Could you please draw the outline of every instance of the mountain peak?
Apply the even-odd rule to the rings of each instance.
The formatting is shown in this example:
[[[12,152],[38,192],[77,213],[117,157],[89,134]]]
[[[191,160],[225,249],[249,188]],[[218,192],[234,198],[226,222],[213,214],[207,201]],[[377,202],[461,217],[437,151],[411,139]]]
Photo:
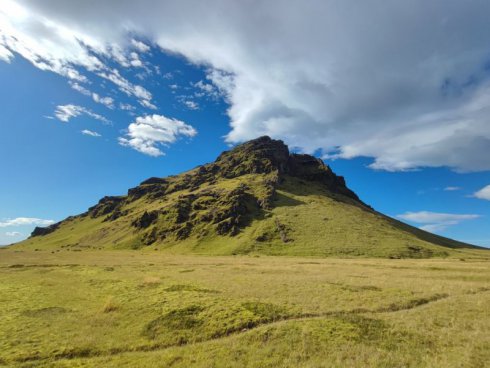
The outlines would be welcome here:
[[[242,173],[267,173],[277,169],[280,172],[285,172],[287,168],[289,156],[289,150],[282,140],[274,140],[267,136],[263,136],[236,146],[231,150],[223,152],[216,160],[217,165],[222,164],[224,169],[233,167],[239,169],[234,171],[239,174]]]
[[[232,150],[223,152],[216,161],[214,165],[218,165],[222,175],[226,177],[234,177],[246,174],[255,174],[259,173],[266,174],[276,171],[279,176],[283,175],[287,175],[304,180],[322,183],[330,191],[334,193],[342,194],[362,203],[354,192],[347,188],[344,178],[335,174],[322,160],[311,155],[303,154],[290,153],[288,146],[281,140],[275,140],[267,136],[263,136],[236,146]]]

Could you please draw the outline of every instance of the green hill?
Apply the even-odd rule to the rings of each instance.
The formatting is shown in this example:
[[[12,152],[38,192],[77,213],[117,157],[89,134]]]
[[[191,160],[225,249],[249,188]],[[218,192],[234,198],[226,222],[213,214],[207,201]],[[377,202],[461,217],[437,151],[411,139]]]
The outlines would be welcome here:
[[[462,251],[470,251],[476,247],[425,232],[378,213],[360,200],[356,194],[347,187],[343,178],[334,174],[321,160],[309,155],[291,154],[283,142],[265,136],[238,146],[220,155],[215,162],[201,166],[179,175],[165,178],[150,178],[128,192],[126,196],[105,197],[83,214],[70,217],[46,228],[36,228],[29,239],[14,246],[20,248],[68,250],[99,249],[156,249],[174,253],[189,253],[223,255],[251,254],[317,256],[419,258],[457,255]]]

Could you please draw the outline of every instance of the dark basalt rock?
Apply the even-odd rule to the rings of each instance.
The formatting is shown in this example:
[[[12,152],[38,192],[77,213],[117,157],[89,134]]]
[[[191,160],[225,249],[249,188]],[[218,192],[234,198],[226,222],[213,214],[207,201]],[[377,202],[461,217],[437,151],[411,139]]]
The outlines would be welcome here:
[[[30,236],[33,237],[39,236],[43,236],[51,233],[58,229],[61,223],[59,222],[46,227],[35,227]]]
[[[89,208],[88,213],[92,218],[96,218],[110,213],[116,209],[124,201],[124,197],[112,196],[106,196],[101,199],[98,204],[94,206]]]
[[[149,212],[145,211],[142,216],[135,220],[131,223],[132,226],[138,229],[143,229],[148,227],[156,221],[159,215],[159,211],[151,211]]]
[[[195,199],[195,196],[185,196],[187,197],[182,197],[177,201],[173,207],[173,209],[175,212],[175,223],[179,224],[184,222],[188,220],[192,205],[192,200]]]
[[[281,140],[273,140],[269,137],[265,136],[250,141],[236,147],[232,150],[223,152],[217,159],[215,163],[219,168],[219,175],[228,178],[236,177],[247,174],[270,173],[277,170],[281,172],[287,171],[287,166],[289,155],[288,147]]]
[[[346,187],[345,179],[341,176],[337,176],[328,165],[325,164],[322,160],[310,155],[302,154],[292,154],[289,159],[288,166],[288,171],[289,175],[305,180],[319,182],[325,185],[327,189],[334,193],[342,194],[360,202],[360,200],[356,194]]]
[[[115,221],[115,220],[128,214],[128,212],[127,210],[123,210],[123,211],[118,208],[116,208],[113,212],[108,215],[103,221],[104,222],[111,221]]]
[[[128,190],[128,197],[133,201],[138,199],[148,194],[154,199],[158,197],[163,197],[167,193],[168,183],[167,181],[160,181],[156,182],[157,177],[147,180],[153,183],[146,183],[147,181],[143,182],[140,186],[135,187]]]
[[[140,185],[159,184],[168,184],[168,181],[164,178],[163,178],[152,177],[142,182],[141,183]]]

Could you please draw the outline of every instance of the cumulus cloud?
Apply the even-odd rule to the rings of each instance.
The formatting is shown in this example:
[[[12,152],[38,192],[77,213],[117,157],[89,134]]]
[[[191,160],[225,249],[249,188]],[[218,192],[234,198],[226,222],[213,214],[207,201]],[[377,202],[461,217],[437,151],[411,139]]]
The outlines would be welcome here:
[[[420,229],[431,232],[439,232],[445,230],[448,226],[456,225],[463,221],[476,219],[482,216],[475,214],[457,214],[441,213],[426,211],[422,211],[418,212],[407,212],[403,214],[397,215],[398,218],[417,224],[421,224]]]
[[[122,63],[131,64],[124,45],[137,48],[128,34],[136,34],[171,52],[181,54],[191,61],[208,67],[210,80],[223,93],[230,105],[228,111],[231,127],[227,140],[234,143],[265,134],[284,139],[291,145],[308,153],[320,148],[329,158],[373,157],[371,168],[385,170],[409,170],[426,166],[447,166],[459,171],[490,170],[490,131],[487,123],[490,112],[490,82],[488,41],[490,4],[487,0],[461,1],[434,0],[392,1],[314,0],[306,3],[283,0],[253,3],[219,0],[178,2],[111,0],[98,3],[51,0],[2,0],[9,15],[3,18],[1,45],[25,57],[38,67],[53,70],[74,80],[84,79],[75,66],[80,66],[116,83],[120,89],[140,99],[143,106],[152,108],[151,96],[137,97],[141,93],[122,82],[117,72],[105,70],[98,55],[110,55],[117,59],[116,48],[107,45],[119,45],[125,59]],[[21,4],[20,9],[4,4]]]
[[[54,114],[56,118],[63,122],[69,122],[72,118],[77,117],[82,115],[86,115],[91,117],[104,123],[110,123],[110,121],[101,115],[95,113],[89,109],[77,105],[69,104],[67,105],[60,105],[56,107]]]
[[[83,130],[80,132],[84,135],[86,135],[94,137],[100,137],[102,136],[98,133],[97,132],[86,129],[84,130]]]
[[[5,227],[21,226],[30,225],[47,226],[53,224],[55,221],[47,219],[31,218],[23,217],[20,217],[12,219],[8,219],[1,221],[0,222],[0,227],[4,228]]]
[[[474,197],[481,199],[488,200],[490,200],[490,185],[487,185],[478,191],[474,193]]]
[[[194,137],[198,132],[191,126],[181,121],[163,116],[164,115],[152,115],[137,117],[135,121],[128,126],[127,133],[124,137],[118,138],[121,145],[129,147],[147,155],[156,157],[164,154],[159,147],[162,145],[168,145],[175,142],[180,137]]]

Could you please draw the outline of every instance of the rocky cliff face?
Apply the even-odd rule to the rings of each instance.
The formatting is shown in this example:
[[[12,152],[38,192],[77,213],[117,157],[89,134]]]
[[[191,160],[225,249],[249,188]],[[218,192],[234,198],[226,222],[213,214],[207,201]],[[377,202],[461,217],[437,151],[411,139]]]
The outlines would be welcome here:
[[[280,182],[282,176],[287,175],[308,181],[318,182],[324,184],[331,192],[341,194],[349,197],[360,202],[359,198],[354,192],[347,188],[344,178],[335,174],[322,160],[310,155],[302,154],[290,154],[288,147],[280,140],[274,140],[267,136],[263,136],[240,145],[230,151],[222,153],[218,158],[215,163],[211,165],[213,171],[225,177],[234,177],[246,174],[263,173],[276,173]]]

